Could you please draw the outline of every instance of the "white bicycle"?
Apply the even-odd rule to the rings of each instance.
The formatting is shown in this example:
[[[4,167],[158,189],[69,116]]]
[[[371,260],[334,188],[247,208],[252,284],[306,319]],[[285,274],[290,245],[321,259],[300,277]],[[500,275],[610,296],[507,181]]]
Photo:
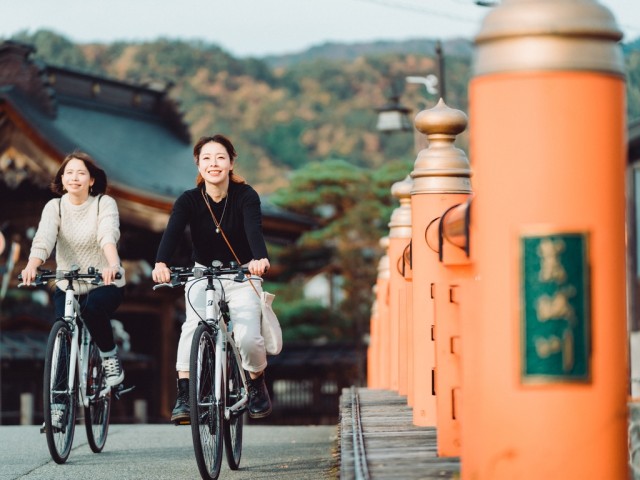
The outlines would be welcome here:
[[[100,453],[105,446],[109,426],[112,394],[117,398],[134,388],[126,388],[121,384],[113,388],[107,385],[99,349],[92,340],[88,329],[83,326],[78,302],[75,298],[74,283],[81,279],[88,280],[95,285],[100,285],[102,281],[101,273],[91,266],[86,274],[80,274],[78,266],[74,266],[68,271],[58,271],[40,270],[32,285],[37,286],[47,285],[51,281],[68,280],[68,285],[65,291],[65,308],[64,317],[55,321],[50,332],[47,344],[44,369],[44,425],[40,431],[45,434],[50,455],[57,464],[64,464],[69,457],[74,437],[76,418],[76,406],[84,407],[84,417],[88,443],[94,453]],[[21,282],[18,287],[26,286]]]
[[[191,279],[207,282],[205,313],[194,333],[190,356],[190,419],[196,460],[202,479],[217,480],[221,469],[223,446],[226,452],[227,463],[233,471],[239,468],[242,450],[243,414],[247,410],[249,399],[247,379],[233,335],[233,323],[225,297],[223,281],[245,282],[250,280],[244,275],[249,271],[233,262],[229,268],[223,268],[222,262],[214,260],[211,267],[197,267],[189,268],[171,267],[171,282],[154,285],[154,289],[162,287],[179,287]],[[220,299],[216,308],[214,290],[220,288]]]

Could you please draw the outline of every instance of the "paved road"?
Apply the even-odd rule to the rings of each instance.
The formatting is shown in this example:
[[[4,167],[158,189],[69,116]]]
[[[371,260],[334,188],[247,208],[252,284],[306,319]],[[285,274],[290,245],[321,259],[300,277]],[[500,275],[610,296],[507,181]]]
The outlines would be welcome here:
[[[196,479],[200,478],[192,448],[190,427],[178,427],[171,425],[112,425],[104,451],[99,454],[93,454],[87,444],[84,426],[78,425],[73,449],[66,464],[57,466],[50,458],[44,435],[40,435],[38,426],[0,426],[0,480],[28,479],[65,480],[70,479],[115,480],[154,479],[161,480]],[[231,471],[224,460],[220,478],[236,480],[253,479],[315,480],[336,478],[337,426],[252,426],[245,426],[242,458],[239,471]]]

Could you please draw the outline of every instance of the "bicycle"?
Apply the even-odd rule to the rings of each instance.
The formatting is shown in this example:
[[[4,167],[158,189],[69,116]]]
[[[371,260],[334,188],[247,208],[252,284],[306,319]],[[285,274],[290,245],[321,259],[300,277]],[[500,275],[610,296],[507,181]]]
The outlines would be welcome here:
[[[190,421],[197,465],[202,479],[217,480],[221,469],[223,445],[230,470],[238,470],[242,452],[243,415],[247,409],[249,400],[247,377],[244,369],[240,368],[241,358],[233,336],[233,324],[225,297],[223,281],[249,282],[247,268],[239,266],[236,262],[231,262],[229,268],[223,268],[222,262],[214,260],[211,267],[171,267],[171,282],[155,285],[153,290],[163,287],[175,288],[184,285],[191,279],[207,282],[205,294],[205,318],[201,319],[193,337],[190,356]],[[220,289],[220,299],[216,310],[214,281],[218,282]]]
[[[122,384],[112,388],[106,382],[99,350],[93,341],[87,328],[83,328],[79,305],[75,297],[74,281],[85,279],[94,285],[100,285],[102,281],[100,272],[91,266],[86,274],[79,272],[79,267],[73,265],[70,271],[40,270],[32,284],[35,287],[46,285],[52,280],[56,281],[67,280],[64,316],[54,322],[49,335],[45,354],[44,377],[44,425],[40,431],[46,435],[48,449],[53,460],[59,464],[65,463],[69,456],[74,438],[77,406],[82,406],[84,410],[85,427],[90,448],[95,453],[100,453],[104,448],[107,438],[110,417],[112,392],[117,400],[123,394],[131,391],[134,387],[125,388]],[[21,282],[18,287],[27,286]],[[17,277],[22,282],[22,275]]]

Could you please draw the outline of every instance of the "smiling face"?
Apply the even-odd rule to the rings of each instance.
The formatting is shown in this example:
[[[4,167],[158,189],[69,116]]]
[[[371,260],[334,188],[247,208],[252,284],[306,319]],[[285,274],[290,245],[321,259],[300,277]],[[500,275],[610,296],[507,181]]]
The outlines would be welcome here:
[[[215,142],[209,142],[202,146],[197,160],[198,170],[200,174],[207,183],[215,185],[226,190],[228,185],[230,172],[233,170],[233,163],[226,149],[222,144]]]
[[[63,186],[70,195],[80,198],[87,198],[89,195],[89,190],[94,182],[86,165],[81,159],[73,158],[68,161],[62,173],[61,180]]]

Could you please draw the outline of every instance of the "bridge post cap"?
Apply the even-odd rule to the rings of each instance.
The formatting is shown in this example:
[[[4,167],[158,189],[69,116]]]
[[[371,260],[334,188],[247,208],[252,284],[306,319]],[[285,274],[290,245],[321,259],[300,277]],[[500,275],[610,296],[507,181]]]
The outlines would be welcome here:
[[[618,43],[623,35],[609,9],[594,0],[503,0],[501,4],[487,13],[474,40],[476,47],[473,70],[476,75],[509,71],[534,70],[593,70],[624,74],[624,59]]]
[[[450,108],[441,97],[436,106],[430,109],[420,111],[416,116],[414,122],[416,129],[427,136],[435,135],[439,134],[456,136],[461,133],[466,129],[468,122],[467,114],[459,110]]]
[[[468,121],[467,116],[464,112],[448,107],[441,98],[437,105],[430,109],[419,112],[415,120],[416,129],[425,134],[429,142],[428,147],[419,152],[411,176],[414,180],[411,194],[430,193],[471,193],[470,179],[471,173],[469,162],[464,152],[454,146],[456,136],[466,129]]]
[[[409,174],[402,180],[394,183],[391,188],[391,194],[396,198],[402,202],[402,199],[410,198],[411,190],[413,182]]]
[[[391,188],[391,194],[400,201],[400,205],[393,211],[388,225],[390,229],[389,237],[396,238],[411,238],[412,234],[411,225],[412,227],[411,206],[411,193],[413,186],[413,181],[408,174],[404,179],[393,184]]]

